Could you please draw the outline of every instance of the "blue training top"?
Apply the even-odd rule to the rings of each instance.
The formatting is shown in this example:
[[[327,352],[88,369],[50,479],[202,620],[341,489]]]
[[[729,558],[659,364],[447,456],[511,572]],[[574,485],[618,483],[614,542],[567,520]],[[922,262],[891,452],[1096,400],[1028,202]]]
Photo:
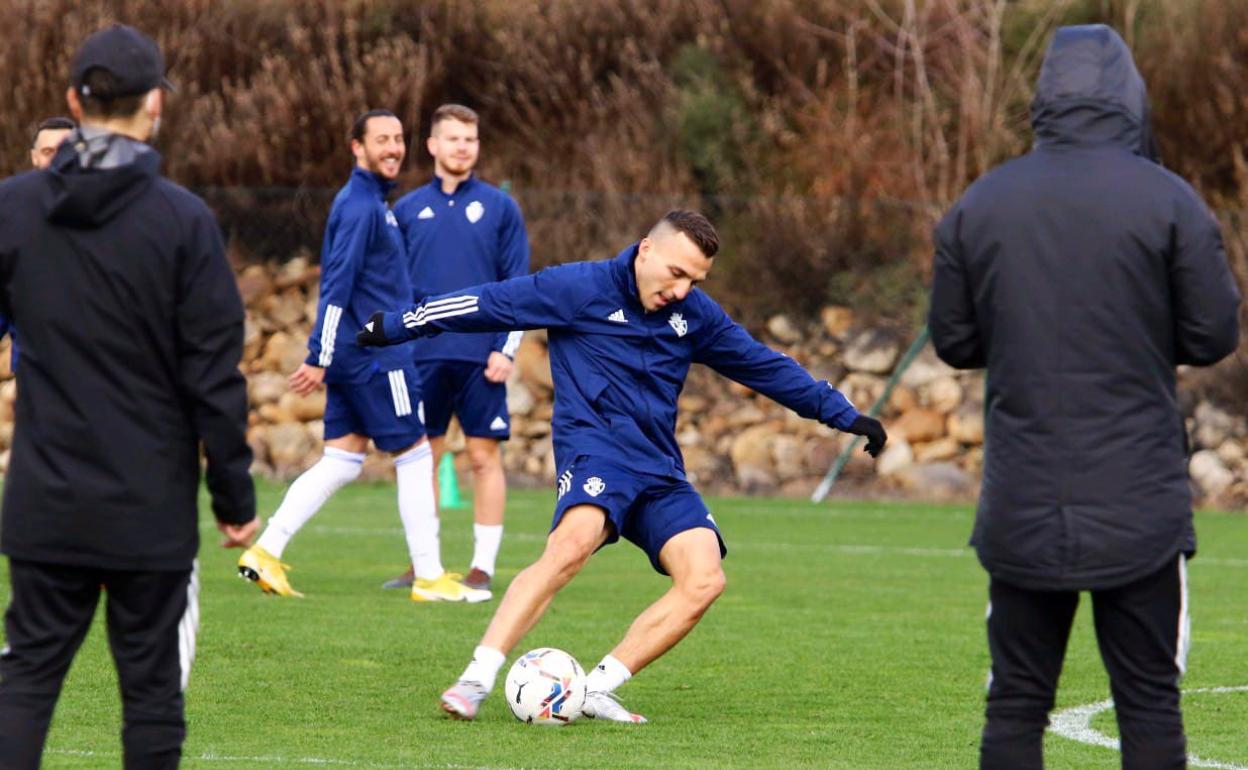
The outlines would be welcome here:
[[[530,252],[524,221],[518,205],[509,195],[496,187],[471,177],[459,184],[454,193],[447,195],[442,189],[442,180],[435,176],[431,182],[406,194],[395,205],[394,212],[405,239],[415,301],[483,283],[492,282],[528,274]],[[505,331],[500,333],[470,333],[441,335],[413,348],[416,361],[453,360],[485,364],[491,352],[500,352],[514,358],[522,331]]]
[[[647,313],[639,301],[633,266],[638,247],[635,243],[611,261],[569,263],[534,274],[428,299],[410,310],[384,314],[384,331],[388,339],[411,339],[451,331],[548,328],[555,401],[552,425],[556,462],[561,469],[581,454],[611,457],[639,471],[684,479],[684,462],[674,435],[678,399],[691,363],[701,363],[805,416],[844,431],[859,414],[848,399],[827,382],[816,381],[794,360],[756,341],[713,300],[699,289],[655,312]]]
[[[356,166],[345,186],[335,196],[327,224],[322,249],[320,287],[317,318],[308,342],[309,355],[305,363],[326,368],[325,381],[329,383],[364,383],[376,373],[411,367],[411,345],[388,348],[362,348],[356,344],[355,333],[372,314],[383,308],[406,304],[411,301],[410,281],[402,239],[394,214],[384,201],[394,184]]]

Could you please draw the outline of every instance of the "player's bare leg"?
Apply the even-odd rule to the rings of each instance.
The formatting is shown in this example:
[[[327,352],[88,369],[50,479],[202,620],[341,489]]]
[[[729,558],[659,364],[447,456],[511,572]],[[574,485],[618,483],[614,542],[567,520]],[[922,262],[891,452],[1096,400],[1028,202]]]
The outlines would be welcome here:
[[[349,434],[325,441],[323,445],[354,453],[364,453],[368,450],[369,437],[358,434]]]
[[[671,538],[660,551],[659,562],[672,578],[672,586],[664,595],[636,618],[623,639],[590,674],[584,714],[589,717],[628,722],[645,722],[644,718],[625,709],[611,693],[625,681],[673,647],[691,631],[725,587],[718,536],[710,528],[696,528],[681,533]]]
[[[473,720],[481,703],[492,687],[506,656],[541,617],[557,592],[578,573],[592,554],[605,540],[609,533],[604,510],[592,505],[578,505],[567,510],[550,536],[542,556],[513,579],[474,654],[473,659],[457,683],[443,693],[441,705],[452,717]]]
[[[578,505],[567,510],[556,528],[549,536],[545,550],[538,560],[517,575],[511,583],[480,644],[508,653],[537,622],[557,592],[581,570],[590,556],[606,539],[609,532],[604,511],[593,505]]]
[[[435,471],[440,465],[442,457],[445,451],[445,436],[439,436],[435,437],[428,437],[433,455],[433,459]],[[435,474],[433,486],[435,504],[440,508],[440,487]]]
[[[506,479],[502,462],[501,442],[495,438],[470,436],[466,438],[466,449],[473,475],[474,505],[474,548],[471,569],[463,582],[473,588],[490,589],[503,529],[506,494]]]

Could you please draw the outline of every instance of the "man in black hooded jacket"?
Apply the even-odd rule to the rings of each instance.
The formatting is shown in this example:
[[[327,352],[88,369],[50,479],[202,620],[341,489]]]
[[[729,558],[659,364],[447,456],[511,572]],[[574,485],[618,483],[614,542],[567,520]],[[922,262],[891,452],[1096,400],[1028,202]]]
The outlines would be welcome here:
[[[164,60],[153,42],[131,28],[115,26],[87,38],[73,60],[69,106],[82,126],[61,144],[49,170],[27,173],[0,184],[0,312],[22,328],[23,347],[13,451],[0,520],[0,550],[9,557],[11,596],[5,620],[5,648],[0,653],[0,768],[37,768],[63,678],[92,621],[102,586],[107,592],[107,627],[122,692],[125,768],[176,768],[185,734],[182,699],[196,643],[198,583],[193,563],[198,549],[197,502],[202,441],[213,510],[227,545],[245,545],[254,533],[254,494],[244,433],[247,420],[246,385],[237,367],[242,354],[243,310],[215,221],[201,200],[159,176],[159,156],[145,142],[154,134],[163,105]]]
[[[929,328],[939,357],[957,368],[988,368],[986,450],[983,489],[971,542],[990,576],[988,634],[992,665],[980,759],[982,768],[1042,768],[1042,741],[1080,591],[1091,591],[1098,642],[1108,671],[1120,731],[1123,768],[1182,768],[1187,763],[1178,686],[1189,642],[1184,561],[1195,552],[1183,419],[1176,402],[1175,366],[1213,364],[1237,347],[1239,294],[1225,259],[1217,223],[1189,185],[1157,163],[1150,132],[1146,89],[1126,45],[1111,29],[1099,25],[1061,28],[1047,50],[1032,107],[1035,149],[976,180],[938,226]]]

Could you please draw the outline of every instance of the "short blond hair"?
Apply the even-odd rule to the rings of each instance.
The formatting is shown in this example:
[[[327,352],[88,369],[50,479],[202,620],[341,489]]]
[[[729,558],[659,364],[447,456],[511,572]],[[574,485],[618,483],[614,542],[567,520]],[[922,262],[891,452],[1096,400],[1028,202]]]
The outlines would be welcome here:
[[[480,121],[478,113],[467,106],[452,103],[439,106],[432,114],[430,128],[431,134],[441,122],[452,119],[469,125],[479,125]]]

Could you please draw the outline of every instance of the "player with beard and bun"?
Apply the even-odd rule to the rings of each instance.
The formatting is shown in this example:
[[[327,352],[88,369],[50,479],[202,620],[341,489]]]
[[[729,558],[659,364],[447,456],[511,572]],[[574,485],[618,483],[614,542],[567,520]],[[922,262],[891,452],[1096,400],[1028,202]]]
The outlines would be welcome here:
[[[281,556],[292,537],[338,489],[359,476],[370,438],[378,449],[392,454],[396,468],[399,510],[416,576],[410,595],[416,601],[484,601],[490,593],[465,588],[456,575],[444,572],[440,560],[439,523],[433,497],[432,458],[421,415],[419,385],[410,350],[402,346],[381,350],[359,347],[353,334],[375,309],[410,302],[411,288],[404,246],[397,222],[386,201],[406,155],[403,128],[396,115],[386,110],[369,110],[355,120],[350,143],[356,162],[350,178],[335,198],[326,227],[317,320],[308,343],[309,356],[290,378],[291,390],[304,397],[325,383],[328,392],[324,421],[325,455],[293,483],[258,542],[239,559],[239,572],[266,592],[284,596],[302,596],[291,588]]]

